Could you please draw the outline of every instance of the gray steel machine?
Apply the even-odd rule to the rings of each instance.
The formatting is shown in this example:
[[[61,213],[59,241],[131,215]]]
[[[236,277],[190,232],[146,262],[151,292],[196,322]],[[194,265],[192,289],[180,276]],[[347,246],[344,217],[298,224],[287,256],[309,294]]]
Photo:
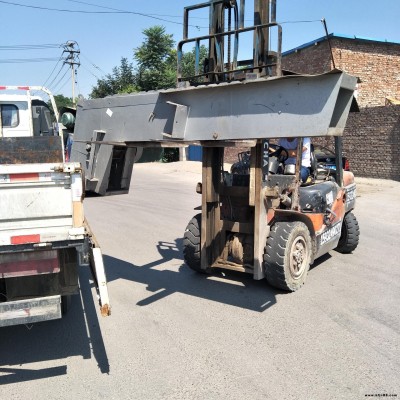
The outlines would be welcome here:
[[[317,76],[285,75],[281,67],[282,28],[276,21],[276,0],[254,0],[254,26],[245,27],[245,0],[212,0],[205,3],[187,7],[184,11],[184,38],[178,45],[178,80],[176,89],[81,101],[78,105],[71,159],[86,166],[86,189],[104,195],[128,190],[137,147],[171,146],[176,147],[194,143],[201,144],[203,151],[202,183],[198,185],[198,192],[202,194],[202,212],[189,223],[184,240],[184,257],[190,268],[205,273],[216,267],[252,273],[255,279],[266,278],[273,286],[292,291],[302,287],[311,262],[334,247],[346,253],[354,250],[358,243],[358,225],[353,214],[355,185],[352,173],[344,173],[341,166],[341,137],[352,104],[356,78],[338,70]],[[270,165],[284,161],[270,150],[269,139],[287,137],[298,138],[298,152],[302,150],[302,137],[334,136],[337,151],[336,170],[327,181],[314,182],[308,187],[300,187],[300,160],[293,175],[276,174]],[[250,149],[246,173],[238,174],[223,170],[224,148],[243,144],[244,140]],[[209,8],[210,20],[209,35],[195,38],[187,38],[191,12],[202,8]],[[240,36],[253,31],[253,59],[238,60]],[[183,50],[195,46],[196,60],[193,76],[183,76],[181,65]],[[204,43],[208,49],[208,58],[200,65],[200,47]]]

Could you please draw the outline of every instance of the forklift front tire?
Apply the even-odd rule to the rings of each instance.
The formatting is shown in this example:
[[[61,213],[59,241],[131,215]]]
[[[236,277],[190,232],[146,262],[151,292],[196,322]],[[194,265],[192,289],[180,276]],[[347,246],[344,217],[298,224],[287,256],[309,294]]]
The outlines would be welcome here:
[[[360,234],[358,221],[355,216],[352,212],[348,212],[345,216],[342,225],[341,237],[340,237],[338,245],[335,250],[341,253],[346,254],[350,253],[355,250],[358,245],[359,241],[359,234]]]
[[[190,221],[187,226],[184,234],[183,243],[183,251],[184,259],[187,265],[193,270],[200,273],[207,273],[210,271],[201,269],[201,213],[194,216]]]
[[[270,235],[267,240],[264,255],[264,265],[266,278],[269,284],[279,289],[290,291],[295,291],[302,287],[305,282],[310,265],[312,246],[310,233],[307,227],[304,223],[296,221],[297,222],[277,222],[271,229]]]

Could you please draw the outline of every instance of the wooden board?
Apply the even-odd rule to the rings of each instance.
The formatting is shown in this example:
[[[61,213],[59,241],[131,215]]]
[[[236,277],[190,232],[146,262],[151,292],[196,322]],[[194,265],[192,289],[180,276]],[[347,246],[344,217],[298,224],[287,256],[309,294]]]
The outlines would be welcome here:
[[[63,162],[63,153],[62,138],[59,136],[45,136],[41,137],[26,137],[4,138],[0,138],[0,164],[22,164]]]

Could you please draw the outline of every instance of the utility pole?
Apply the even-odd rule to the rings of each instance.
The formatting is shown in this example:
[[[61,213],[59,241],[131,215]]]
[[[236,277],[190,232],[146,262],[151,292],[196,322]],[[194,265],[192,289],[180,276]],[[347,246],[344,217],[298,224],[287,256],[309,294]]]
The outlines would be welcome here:
[[[64,49],[63,54],[68,53],[64,61],[64,64],[68,64],[70,66],[71,70],[72,93],[72,101],[75,106],[75,92],[76,76],[77,70],[76,72],[75,66],[80,67],[80,62],[79,58],[80,50],[77,41],[69,41],[63,45]]]

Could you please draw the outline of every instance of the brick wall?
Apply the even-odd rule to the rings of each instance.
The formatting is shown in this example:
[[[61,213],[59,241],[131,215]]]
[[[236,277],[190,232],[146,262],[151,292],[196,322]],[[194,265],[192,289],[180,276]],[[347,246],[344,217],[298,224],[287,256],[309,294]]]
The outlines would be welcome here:
[[[361,108],[360,113],[350,113],[343,139],[343,145],[344,153],[348,156],[351,168],[356,176],[365,177],[389,179],[400,181],[400,106],[384,106],[380,107]]]
[[[304,74],[318,74],[332,70],[331,69],[331,56],[328,43],[325,41],[289,54],[283,57],[282,62],[282,68],[294,72]]]
[[[358,87],[358,95],[357,100],[360,107],[360,113],[352,113],[349,117],[344,136],[344,151],[349,159],[351,168],[357,176],[400,180],[400,106],[385,106],[385,97],[393,97],[400,100],[400,45],[380,42],[351,39],[345,39],[334,37],[331,42],[336,67],[360,78],[361,82]],[[330,70],[332,66],[330,49],[327,42],[323,41],[316,44],[286,55],[283,59],[283,68],[296,72],[307,74],[313,74],[326,72]]]
[[[360,78],[361,82],[358,88],[358,102],[361,107],[380,106],[385,105],[385,97],[392,97],[400,99],[400,45],[380,42],[332,38],[331,43],[336,67]],[[324,41],[285,56],[282,63],[284,69],[306,74],[314,74],[326,72],[332,69],[331,55],[327,41]]]

